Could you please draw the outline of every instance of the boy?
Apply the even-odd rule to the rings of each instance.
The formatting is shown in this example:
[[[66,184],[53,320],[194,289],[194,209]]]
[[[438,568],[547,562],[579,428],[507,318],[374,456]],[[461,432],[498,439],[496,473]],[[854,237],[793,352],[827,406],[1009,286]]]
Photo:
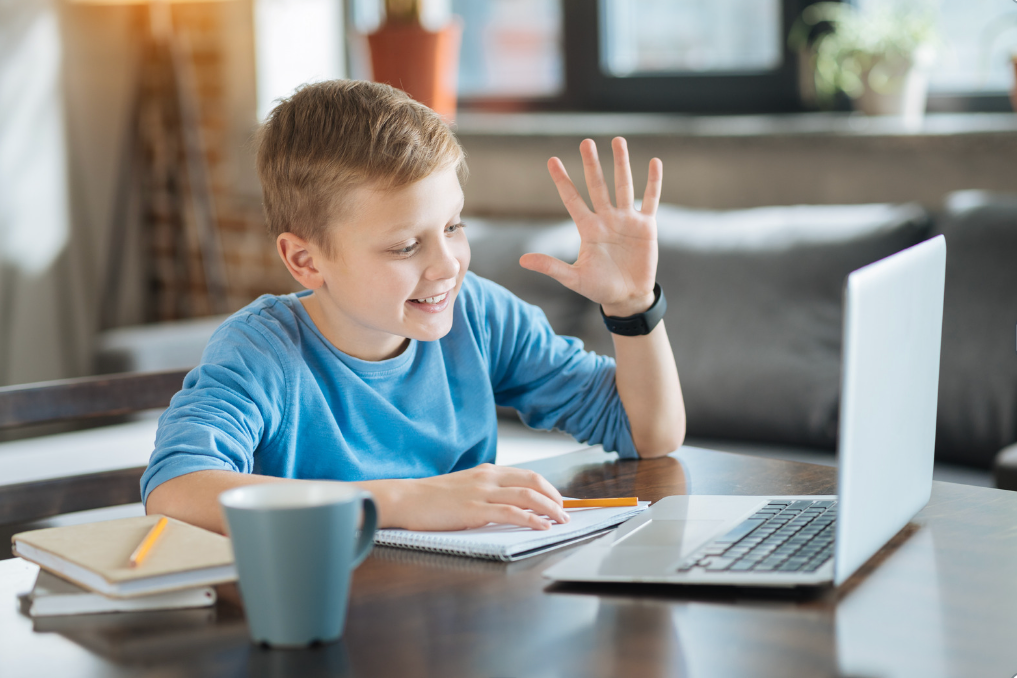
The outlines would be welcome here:
[[[141,483],[147,510],[223,532],[217,496],[230,487],[255,483],[329,479],[353,482],[375,494],[381,527],[450,531],[497,522],[543,529],[568,520],[558,491],[534,472],[493,465],[497,431],[495,403],[514,407],[533,428],[557,428],[630,458],[661,456],[681,446],[685,429],[684,407],[675,364],[662,322],[640,336],[614,336],[617,360],[586,353],[577,340],[555,336],[542,313],[494,284],[467,273],[470,253],[462,222],[464,154],[453,134],[437,115],[392,87],[369,82],[335,81],[306,86],[276,108],[260,131],[258,162],[268,224],[287,269],[309,291],[277,297],[265,295],[227,320],[213,335],[204,354],[160,420],[155,450]],[[581,151],[594,211],[589,211],[557,158],[549,160],[550,172],[583,240],[573,266],[541,254],[524,254],[520,265],[548,275],[601,305],[607,321],[661,310],[655,280],[657,251],[655,216],[662,176],[661,161],[652,159],[641,211],[635,209],[626,145],[620,137],[613,142],[617,207],[612,206],[592,140],[583,141]]]

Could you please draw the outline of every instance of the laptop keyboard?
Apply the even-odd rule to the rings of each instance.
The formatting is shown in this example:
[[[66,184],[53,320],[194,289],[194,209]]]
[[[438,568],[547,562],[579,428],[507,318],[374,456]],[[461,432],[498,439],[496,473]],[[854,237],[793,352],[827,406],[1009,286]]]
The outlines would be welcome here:
[[[811,501],[786,501],[776,500],[769,503],[725,535],[710,542],[686,559],[677,570],[687,573],[695,568],[707,572],[766,572],[770,573],[813,572],[833,556],[836,509],[837,502],[833,500]]]

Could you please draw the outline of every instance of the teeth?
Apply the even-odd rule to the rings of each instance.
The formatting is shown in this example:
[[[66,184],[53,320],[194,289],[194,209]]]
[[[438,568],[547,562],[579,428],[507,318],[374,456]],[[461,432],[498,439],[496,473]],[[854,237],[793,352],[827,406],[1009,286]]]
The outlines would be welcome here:
[[[412,300],[418,303],[435,304],[439,303],[445,299],[448,293],[447,292],[438,296],[419,299]]]

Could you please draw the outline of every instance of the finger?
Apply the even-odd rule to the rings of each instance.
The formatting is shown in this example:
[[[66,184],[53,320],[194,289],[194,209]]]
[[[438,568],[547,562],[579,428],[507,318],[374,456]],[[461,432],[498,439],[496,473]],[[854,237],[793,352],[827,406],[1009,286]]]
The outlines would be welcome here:
[[[527,487],[502,487],[491,492],[488,497],[488,501],[492,503],[511,505],[526,510],[530,510],[541,516],[546,516],[561,524],[568,522],[569,518],[562,505],[534,489]]]
[[[523,510],[517,507],[503,504],[490,504],[488,509],[485,513],[489,522],[515,525],[540,530],[548,530],[551,526],[551,521],[535,513]]]
[[[560,159],[553,156],[548,162],[548,169],[554,182],[565,207],[572,218],[577,221],[590,213],[585,202],[568,175]]]
[[[592,204],[595,212],[608,211],[611,207],[609,191],[604,178],[595,143],[592,139],[585,139],[580,145],[580,150],[583,161],[584,173]]]
[[[512,486],[527,487],[538,491],[550,498],[560,506],[563,502],[562,496],[554,486],[538,473],[525,469],[498,466],[499,472],[495,479],[498,485],[505,487]]]
[[[545,254],[535,253],[527,253],[522,256],[519,262],[522,267],[552,277],[563,285],[574,291],[577,283],[577,275],[572,266],[563,261]]]
[[[653,158],[650,162],[647,183],[640,212],[649,216],[654,216],[658,206],[661,193],[663,168],[661,159]]]
[[[619,209],[627,209],[632,207],[634,202],[634,191],[626,139],[622,137],[615,137],[612,141],[612,145],[614,160],[614,175],[616,204]]]

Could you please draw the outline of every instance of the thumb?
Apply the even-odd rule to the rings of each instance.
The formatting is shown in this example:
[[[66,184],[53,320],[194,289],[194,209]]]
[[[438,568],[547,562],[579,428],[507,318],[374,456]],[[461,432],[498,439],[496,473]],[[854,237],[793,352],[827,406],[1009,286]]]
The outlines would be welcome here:
[[[575,291],[576,273],[573,266],[549,255],[536,253],[527,253],[521,257],[519,263],[523,268],[544,274],[556,280],[566,287]]]

